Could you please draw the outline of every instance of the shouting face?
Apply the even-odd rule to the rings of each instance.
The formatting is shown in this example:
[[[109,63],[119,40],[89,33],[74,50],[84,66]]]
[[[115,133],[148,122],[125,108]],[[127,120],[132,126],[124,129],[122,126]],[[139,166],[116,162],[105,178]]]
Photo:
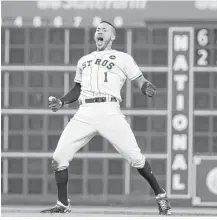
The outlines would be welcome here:
[[[107,49],[109,46],[109,50],[115,38],[115,30],[112,26],[107,23],[102,22],[97,26],[95,34],[95,40],[97,48],[100,51]]]

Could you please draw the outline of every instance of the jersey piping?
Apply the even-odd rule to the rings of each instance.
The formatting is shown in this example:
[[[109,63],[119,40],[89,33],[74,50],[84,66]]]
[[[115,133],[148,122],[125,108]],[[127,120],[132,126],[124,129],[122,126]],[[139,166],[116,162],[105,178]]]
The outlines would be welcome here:
[[[141,76],[143,75],[140,73],[139,74],[135,76],[132,78],[129,79],[131,80],[135,80],[135,79],[140,77]]]

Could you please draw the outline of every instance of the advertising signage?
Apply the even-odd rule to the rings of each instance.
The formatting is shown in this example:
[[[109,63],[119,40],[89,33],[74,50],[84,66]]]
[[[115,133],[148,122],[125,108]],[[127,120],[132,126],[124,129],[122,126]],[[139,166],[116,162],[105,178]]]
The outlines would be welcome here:
[[[128,0],[117,1],[113,0],[107,1],[101,1],[97,0],[89,1],[75,0],[65,1],[61,0],[51,1],[42,0],[38,1],[2,1],[2,25],[9,25],[13,23],[22,23],[22,25],[29,25],[34,24],[49,25],[56,24],[56,26],[73,26],[77,27],[82,26],[92,26],[99,20],[107,20],[114,23],[117,26],[136,26],[143,25],[148,21],[164,21],[162,20],[170,21],[203,20],[213,21],[217,20],[216,14],[217,12],[217,3],[209,1],[164,1]]]

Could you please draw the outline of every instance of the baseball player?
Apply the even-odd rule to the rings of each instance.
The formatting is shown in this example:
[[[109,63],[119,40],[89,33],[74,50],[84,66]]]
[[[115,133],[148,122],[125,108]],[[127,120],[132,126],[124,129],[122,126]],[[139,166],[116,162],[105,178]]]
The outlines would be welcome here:
[[[120,94],[121,89],[127,78],[134,81],[141,90],[141,92],[149,97],[153,97],[156,92],[156,88],[152,83],[145,79],[134,59],[129,54],[112,49],[112,44],[115,39],[116,31],[113,25],[107,21],[103,21],[97,26],[94,38],[96,43],[97,50],[89,54],[84,56],[78,61],[75,79],[75,85],[67,94],[60,98],[53,97],[49,97],[49,108],[55,112],[65,105],[74,102],[78,100],[80,105],[78,110],[74,116],[69,122],[62,133],[52,158],[52,166],[55,176],[58,192],[58,199],[56,205],[49,209],[41,211],[44,213],[67,213],[71,212],[70,202],[67,197],[68,171],[69,162],[72,160],[75,153],[86,144],[98,133],[109,141],[123,157],[128,161],[131,166],[136,168],[139,174],[146,179],[154,191],[159,210],[159,214],[170,215],[172,210],[166,195],[165,190],[160,187],[145,156],[141,152],[130,126],[126,120],[120,109],[120,103],[122,100]]]

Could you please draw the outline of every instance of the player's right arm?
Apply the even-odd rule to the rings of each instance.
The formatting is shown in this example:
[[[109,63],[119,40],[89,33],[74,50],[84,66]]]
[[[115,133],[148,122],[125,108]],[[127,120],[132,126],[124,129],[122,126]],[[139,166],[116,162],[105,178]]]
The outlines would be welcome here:
[[[52,96],[49,97],[49,107],[52,111],[56,112],[58,110],[63,106],[66,104],[69,104],[74,102],[77,101],[80,95],[81,87],[80,83],[76,83],[74,87],[69,90],[69,92],[62,97],[61,98],[57,98]]]
[[[81,73],[80,62],[78,61],[76,72],[75,79],[74,78],[75,83],[74,87],[71,88],[68,93],[63,96],[64,97],[58,98],[51,96],[49,98],[49,107],[52,111],[56,112],[57,111],[63,106],[66,104],[69,104],[74,102],[77,101],[80,95],[81,89]]]

